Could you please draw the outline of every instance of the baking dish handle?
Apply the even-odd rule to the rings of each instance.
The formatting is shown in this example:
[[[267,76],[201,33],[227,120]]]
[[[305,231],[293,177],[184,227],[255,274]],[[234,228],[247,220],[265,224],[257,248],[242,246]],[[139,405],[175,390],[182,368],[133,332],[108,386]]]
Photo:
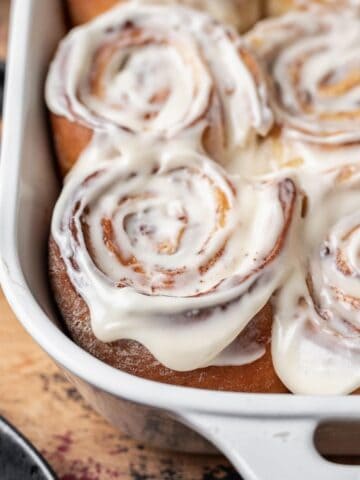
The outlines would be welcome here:
[[[182,421],[212,442],[231,462],[245,480],[303,480],[309,479],[344,480],[360,480],[360,467],[335,464],[327,461],[316,451],[313,440],[315,430],[319,423],[319,419],[311,418],[291,418],[287,417],[271,418],[266,417],[262,418],[226,416],[217,416],[209,414],[195,413],[188,413],[182,416]]]

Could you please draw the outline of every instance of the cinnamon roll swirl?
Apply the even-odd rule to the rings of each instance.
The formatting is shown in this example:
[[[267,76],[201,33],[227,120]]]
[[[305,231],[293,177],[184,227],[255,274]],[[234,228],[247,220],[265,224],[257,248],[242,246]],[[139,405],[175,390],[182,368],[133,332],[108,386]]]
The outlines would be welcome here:
[[[275,367],[281,379],[294,393],[329,394],[340,394],[349,393],[360,387],[360,206],[360,171],[358,165],[345,170],[328,172],[323,188],[319,188],[319,181],[312,187],[318,191],[311,196],[312,200],[305,223],[304,236],[301,240],[303,254],[290,277],[284,284],[275,303],[275,319],[272,350]]]
[[[144,3],[167,4],[180,4],[201,10],[209,13],[219,21],[235,27],[238,31],[243,32],[249,29],[260,18],[262,11],[262,4],[261,0],[169,0],[140,0]],[[78,25],[89,21],[111,8],[120,3],[123,3],[127,0],[67,0],[68,8],[73,25]]]
[[[181,137],[192,141],[195,148],[202,149],[222,163],[236,148],[242,148],[255,133],[262,135],[267,133],[272,124],[272,112],[268,105],[266,85],[257,62],[236,34],[217,23],[208,15],[180,6],[157,6],[130,3],[120,6],[90,23],[71,31],[61,44],[50,68],[46,88],[47,105],[53,114],[53,123],[58,154],[63,172],[68,172],[95,132],[117,133],[126,137],[141,135],[146,138],[165,140]]]
[[[247,36],[248,42],[262,61],[273,83],[273,106],[278,122],[283,128],[287,136],[293,139],[329,146],[338,146],[343,144],[360,143],[360,66],[359,62],[360,44],[360,16],[355,10],[345,9],[340,12],[335,12],[328,9],[312,9],[304,12],[294,12],[279,18],[262,22]]]
[[[75,336],[78,326],[74,312],[80,312],[82,324],[90,325],[97,343],[111,349],[111,358],[121,348],[117,342],[124,339],[135,341],[144,346],[167,369],[184,372],[213,365],[240,365],[254,362],[265,354],[271,327],[271,315],[255,317],[267,304],[272,294],[279,286],[286,272],[289,230],[297,213],[296,188],[290,179],[255,183],[228,176],[222,168],[205,156],[185,149],[181,151],[176,143],[173,149],[168,145],[163,149],[136,155],[124,154],[120,162],[112,159],[90,170],[76,169],[68,179],[54,211],[50,252],[51,278],[58,303],[70,330]],[[64,281],[76,292],[76,309],[64,307],[69,298],[64,298]],[[91,352],[91,344],[79,342]],[[100,353],[95,354],[106,360],[110,359]]]

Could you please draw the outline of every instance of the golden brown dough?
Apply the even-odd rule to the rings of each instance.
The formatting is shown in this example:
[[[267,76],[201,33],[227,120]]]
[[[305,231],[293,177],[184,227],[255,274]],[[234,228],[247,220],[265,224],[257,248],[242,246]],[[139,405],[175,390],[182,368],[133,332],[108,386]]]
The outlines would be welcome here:
[[[125,372],[148,379],[165,383],[207,389],[246,392],[287,393],[286,387],[281,383],[274,370],[271,357],[269,340],[271,336],[272,318],[271,306],[267,305],[254,319],[242,334],[255,339],[259,342],[267,345],[266,354],[256,362],[243,366],[210,367],[189,372],[178,372],[170,370],[162,365],[141,345],[133,341],[122,340],[109,344],[99,341],[94,335],[91,328],[88,308],[82,298],[74,289],[67,274],[65,266],[56,243],[50,238],[49,249],[49,273],[54,295],[71,337],[79,346],[106,363]]]
[[[297,8],[298,4],[297,0],[266,0],[266,14],[269,16],[275,16],[283,14],[295,8]]]
[[[158,3],[179,3],[210,12],[213,15],[220,21],[224,21],[235,26],[241,33],[251,28],[260,17],[262,12],[262,0],[149,0],[152,1],[158,1]],[[70,18],[73,25],[78,25],[89,21],[119,3],[123,3],[128,0],[67,0],[67,4]]]
[[[127,0],[66,0],[66,4],[72,25],[79,25],[87,22],[111,8],[117,3],[125,2]]]
[[[336,7],[340,7],[348,6],[354,3],[349,0],[266,0],[266,13],[270,16],[274,16],[281,15],[291,10],[298,9],[307,8],[313,5],[322,5]]]
[[[63,117],[54,114],[50,114],[54,143],[60,172],[62,177],[64,177],[77,161],[81,153],[89,143],[92,137],[92,130],[78,123],[72,122]]]

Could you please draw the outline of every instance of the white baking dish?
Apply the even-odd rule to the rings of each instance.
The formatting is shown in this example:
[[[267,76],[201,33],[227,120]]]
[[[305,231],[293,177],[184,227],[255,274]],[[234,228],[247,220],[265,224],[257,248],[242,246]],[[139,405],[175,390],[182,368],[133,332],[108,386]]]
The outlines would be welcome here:
[[[107,366],[77,347],[60,329],[49,292],[46,270],[46,247],[51,211],[58,192],[58,184],[54,171],[43,99],[43,84],[48,62],[58,41],[64,33],[60,0],[16,0],[13,5],[10,50],[6,95],[4,136],[0,176],[0,220],[1,281],[6,295],[20,321],[37,342],[55,360],[91,404],[117,427],[153,445],[190,451],[207,452],[212,448],[208,442],[188,428],[195,430],[212,443],[229,458],[245,479],[268,480],[327,479],[360,479],[360,468],[331,464],[322,459],[313,446],[313,433],[319,422],[336,419],[353,421],[360,418],[360,397],[306,397],[286,395],[257,395],[206,391],[165,385],[137,378]]]

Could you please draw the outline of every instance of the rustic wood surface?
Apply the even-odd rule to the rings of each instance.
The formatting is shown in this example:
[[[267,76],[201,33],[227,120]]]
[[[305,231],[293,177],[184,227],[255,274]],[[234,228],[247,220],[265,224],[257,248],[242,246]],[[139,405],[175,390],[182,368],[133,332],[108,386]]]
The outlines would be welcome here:
[[[6,56],[7,47],[8,29],[8,23],[10,3],[10,0],[0,0],[0,59],[4,59]]]
[[[68,382],[49,358],[35,343],[23,329],[15,317],[0,291],[0,413],[18,428],[43,454],[58,475],[61,480],[237,480],[238,476],[224,458],[174,454],[157,451],[136,442],[115,430],[86,404],[72,385]],[[0,59],[5,58],[6,54],[9,0],[0,0]]]

